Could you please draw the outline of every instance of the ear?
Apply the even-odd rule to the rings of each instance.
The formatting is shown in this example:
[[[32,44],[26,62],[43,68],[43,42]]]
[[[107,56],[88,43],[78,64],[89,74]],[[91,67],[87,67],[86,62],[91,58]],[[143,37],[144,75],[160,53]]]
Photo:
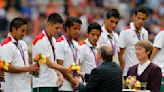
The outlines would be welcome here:
[[[16,28],[14,27],[12,27],[12,32],[15,32],[16,30]]]
[[[133,14],[132,16],[132,20],[134,20],[136,16],[136,14]]]
[[[48,28],[51,24],[50,22],[47,22],[47,23]]]

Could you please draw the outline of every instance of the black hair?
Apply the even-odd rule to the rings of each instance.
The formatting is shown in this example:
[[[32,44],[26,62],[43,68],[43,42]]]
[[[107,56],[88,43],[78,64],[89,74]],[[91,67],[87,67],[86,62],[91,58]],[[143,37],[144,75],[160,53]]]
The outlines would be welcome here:
[[[77,23],[82,24],[82,22],[78,17],[74,17],[70,16],[72,17],[68,17],[64,24],[65,32],[67,27],[70,28],[72,26],[73,26],[74,23]]]
[[[27,24],[27,21],[23,18],[22,18],[19,17],[15,18],[11,21],[9,29],[11,33],[12,31],[12,27],[15,27],[17,29],[23,25]]]
[[[120,15],[117,9],[111,9],[107,12],[106,17],[107,19],[112,17],[116,18],[120,18]]]
[[[135,9],[134,13],[135,13],[136,16],[138,12],[140,12],[147,15],[148,17],[149,11],[148,13],[148,8],[147,8],[143,6],[139,6],[139,7]]]
[[[99,30],[100,34],[101,32],[101,26],[96,22],[91,23],[88,27],[88,31],[87,32],[89,33],[93,30],[91,29],[95,29]]]
[[[59,23],[63,23],[63,20],[61,16],[57,13],[53,13],[49,15],[48,18],[47,22],[50,22],[52,24]]]

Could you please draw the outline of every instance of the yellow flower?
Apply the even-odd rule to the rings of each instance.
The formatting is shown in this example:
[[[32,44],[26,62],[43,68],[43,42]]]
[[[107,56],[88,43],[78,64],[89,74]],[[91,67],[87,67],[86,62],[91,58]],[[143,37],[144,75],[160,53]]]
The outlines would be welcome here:
[[[40,54],[40,58],[42,59],[46,59],[46,56],[44,54]]]
[[[132,89],[132,86],[130,85],[127,86],[129,87],[127,88]]]
[[[5,60],[4,63],[3,69],[7,71],[8,71],[9,66],[9,62],[8,64]]]
[[[76,66],[74,64],[72,67],[72,70],[76,70]]]
[[[134,86],[138,88],[141,87],[141,83],[137,80],[134,85]]]
[[[76,66],[76,69],[79,74],[80,71],[80,66]]]
[[[46,59],[40,59],[38,62],[39,65],[46,63]]]
[[[129,83],[131,81],[128,79],[126,79],[126,83]]]
[[[77,64],[73,63],[72,66],[75,66]]]

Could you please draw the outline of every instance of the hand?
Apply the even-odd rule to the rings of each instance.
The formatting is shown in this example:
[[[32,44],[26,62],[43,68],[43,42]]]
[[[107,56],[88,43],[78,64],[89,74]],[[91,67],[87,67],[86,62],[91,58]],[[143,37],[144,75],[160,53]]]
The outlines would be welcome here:
[[[39,65],[37,64],[32,64],[34,65],[31,65],[28,67],[28,71],[31,72],[35,72],[39,71]]]
[[[4,70],[0,70],[0,77],[4,77],[5,73],[4,75]]]
[[[78,74],[83,78],[84,78],[85,74],[84,72],[79,72]]]
[[[6,81],[4,79],[5,73],[4,75],[4,70],[0,70],[0,82],[4,81],[2,82]]]
[[[82,78],[80,76],[76,76],[76,78],[75,76],[72,84],[73,89],[77,89],[79,85],[80,82],[82,82]]]
[[[64,79],[62,74],[60,74],[59,76],[58,74],[58,79],[57,84],[59,88],[63,85],[63,83]]]

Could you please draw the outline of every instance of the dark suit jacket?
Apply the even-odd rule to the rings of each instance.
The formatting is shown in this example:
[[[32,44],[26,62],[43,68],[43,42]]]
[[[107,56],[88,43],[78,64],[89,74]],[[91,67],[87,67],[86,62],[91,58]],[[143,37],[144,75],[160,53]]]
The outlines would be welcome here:
[[[111,61],[104,61],[101,65],[93,69],[89,78],[89,79],[85,86],[81,83],[80,83],[78,88],[79,90],[79,92],[122,92],[122,73],[120,67],[115,63]]]
[[[161,70],[158,66],[152,63],[151,62],[148,66],[140,76],[137,74],[137,72],[138,64],[133,66],[134,67],[130,67],[128,71],[128,74],[126,75],[130,76],[128,75],[135,76],[137,77],[137,81],[138,80],[141,82],[147,82],[147,89],[151,91],[152,92],[159,92],[159,91],[161,84],[162,75]]]

